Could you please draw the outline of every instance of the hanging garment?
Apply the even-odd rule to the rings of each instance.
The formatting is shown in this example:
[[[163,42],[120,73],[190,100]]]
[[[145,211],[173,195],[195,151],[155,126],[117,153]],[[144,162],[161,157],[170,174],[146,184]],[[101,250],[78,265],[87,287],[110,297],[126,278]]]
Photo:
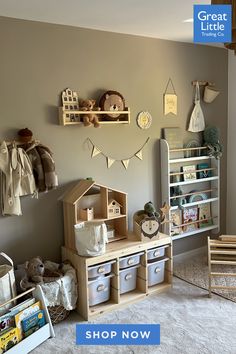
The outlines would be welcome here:
[[[33,170],[35,177],[37,187],[39,192],[47,191],[54,188],[58,187],[58,180],[57,175],[55,169],[55,163],[52,157],[52,154],[49,148],[36,142],[29,146],[26,150],[26,152],[29,157],[32,164]]]
[[[12,178],[13,183],[14,197],[19,196],[32,195],[37,195],[36,191],[37,192],[33,173],[31,163],[27,154],[23,149],[19,147],[13,146],[11,153]]]
[[[20,198],[14,196],[13,186],[12,173],[12,167],[10,158],[10,154],[6,143],[4,140],[0,146],[0,169],[2,172],[1,195],[2,193],[2,214],[5,215],[7,214],[12,215],[21,215],[22,213],[21,209]]]
[[[204,130],[205,128],[205,122],[203,113],[201,108],[200,101],[200,95],[199,84],[197,81],[196,85],[195,98],[195,105],[193,111],[191,115],[188,131],[193,132],[200,132]]]

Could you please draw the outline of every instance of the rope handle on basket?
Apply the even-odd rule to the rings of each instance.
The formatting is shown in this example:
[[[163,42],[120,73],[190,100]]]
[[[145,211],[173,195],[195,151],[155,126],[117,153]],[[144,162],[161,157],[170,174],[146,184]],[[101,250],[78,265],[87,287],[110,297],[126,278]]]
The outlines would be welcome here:
[[[8,260],[12,267],[14,266],[13,261],[10,257],[3,252],[0,252],[0,255],[4,258]]]
[[[28,290],[23,293],[22,293],[11,299],[2,304],[0,304],[0,308],[5,306],[10,303],[22,297],[31,292],[35,290],[37,288],[33,287],[35,288],[32,288]]]

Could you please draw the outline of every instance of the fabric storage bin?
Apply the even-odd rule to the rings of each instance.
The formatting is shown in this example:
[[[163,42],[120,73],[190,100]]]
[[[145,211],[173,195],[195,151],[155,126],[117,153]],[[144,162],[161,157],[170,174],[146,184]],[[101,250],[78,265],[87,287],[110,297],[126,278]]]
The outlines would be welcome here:
[[[120,294],[122,294],[133,290],[136,289],[137,272],[137,268],[140,266],[134,266],[136,267],[131,267],[124,269],[119,272],[120,276]]]
[[[109,262],[100,264],[93,266],[88,267],[88,279],[92,279],[104,276],[109,273],[111,272],[111,266],[114,262],[115,264],[115,260]]]
[[[166,245],[167,246],[153,248],[148,250],[147,251],[147,259],[148,261],[151,260],[162,257],[165,255],[165,248],[169,247]]]
[[[148,263],[148,286],[152,286],[156,284],[162,283],[164,280],[165,266],[165,262],[170,258],[166,258],[150,263]]]
[[[139,253],[138,253],[124,257],[120,258],[119,264],[119,268],[122,269],[133,266],[139,264],[140,264],[140,258],[144,253],[145,252],[141,252]]]
[[[89,296],[89,306],[93,306],[107,301],[110,299],[110,283],[111,277],[115,275],[114,274],[110,274],[110,275],[99,278],[95,280],[91,281],[88,282]]]

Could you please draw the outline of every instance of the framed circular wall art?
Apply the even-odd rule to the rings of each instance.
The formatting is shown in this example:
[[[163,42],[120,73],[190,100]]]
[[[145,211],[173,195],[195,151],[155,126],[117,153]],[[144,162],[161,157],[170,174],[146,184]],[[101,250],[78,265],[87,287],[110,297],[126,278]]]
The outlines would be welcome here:
[[[146,111],[143,111],[139,113],[137,117],[137,126],[138,124],[139,128],[144,129],[148,129],[151,125],[152,121],[152,117],[150,113]]]

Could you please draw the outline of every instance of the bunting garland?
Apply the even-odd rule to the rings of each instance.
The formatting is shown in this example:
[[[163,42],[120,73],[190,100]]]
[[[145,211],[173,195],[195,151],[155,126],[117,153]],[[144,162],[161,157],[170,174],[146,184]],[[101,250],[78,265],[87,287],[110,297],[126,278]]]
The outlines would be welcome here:
[[[150,138],[148,137],[144,144],[143,144],[140,149],[131,156],[127,158],[121,159],[115,159],[103,153],[101,149],[100,149],[92,142],[90,138],[85,139],[92,145],[92,149],[91,158],[93,158],[99,155],[100,154],[104,156],[106,158],[107,166],[108,170],[114,163],[115,162],[121,162],[124,168],[127,170],[129,165],[130,161],[133,157],[137,157],[139,160],[143,160],[143,155],[142,151],[145,146],[148,142]]]

